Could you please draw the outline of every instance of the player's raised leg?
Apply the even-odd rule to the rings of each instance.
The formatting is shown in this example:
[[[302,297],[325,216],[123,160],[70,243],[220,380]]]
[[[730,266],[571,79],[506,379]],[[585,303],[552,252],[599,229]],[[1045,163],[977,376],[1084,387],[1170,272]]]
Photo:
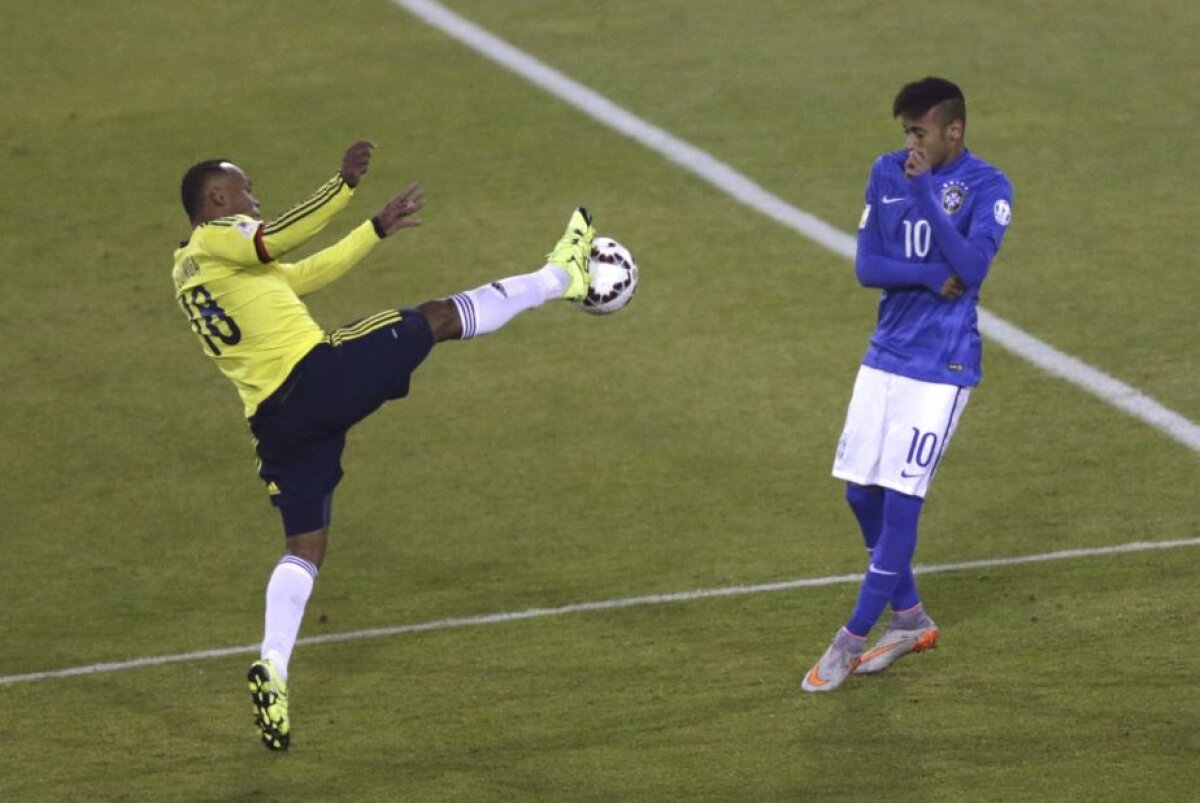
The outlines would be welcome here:
[[[429,321],[435,342],[452,339],[470,339],[496,331],[522,312],[539,307],[553,299],[577,300],[586,294],[589,281],[588,262],[595,233],[590,216],[584,208],[573,211],[566,231],[548,255],[546,264],[539,271],[500,279],[474,289],[455,294],[447,300],[427,302],[417,307]]]

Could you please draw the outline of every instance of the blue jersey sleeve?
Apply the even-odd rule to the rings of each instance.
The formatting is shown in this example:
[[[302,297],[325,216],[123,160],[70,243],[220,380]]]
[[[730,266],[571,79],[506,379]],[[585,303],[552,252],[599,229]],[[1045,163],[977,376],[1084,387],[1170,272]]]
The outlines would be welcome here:
[[[997,173],[996,177],[982,188],[979,200],[974,207],[970,227],[970,240],[987,255],[989,264],[999,249],[1012,217],[1013,189],[1011,184],[1003,173]]]
[[[873,166],[867,185],[865,196],[865,206],[859,223],[855,264],[856,276],[861,286],[883,289],[923,288],[937,294],[952,272],[946,264],[937,262],[921,263],[891,259],[885,256],[880,228],[873,210],[878,208],[878,176],[883,161],[883,157]]]
[[[969,228],[966,234],[960,233],[935,197],[931,173],[927,172],[913,179],[914,193],[918,204],[931,224],[933,235],[941,252],[947,260],[952,271],[971,289],[981,285],[999,248],[1007,222],[1011,215],[1011,186],[1002,173],[983,187],[979,200],[975,203]]]

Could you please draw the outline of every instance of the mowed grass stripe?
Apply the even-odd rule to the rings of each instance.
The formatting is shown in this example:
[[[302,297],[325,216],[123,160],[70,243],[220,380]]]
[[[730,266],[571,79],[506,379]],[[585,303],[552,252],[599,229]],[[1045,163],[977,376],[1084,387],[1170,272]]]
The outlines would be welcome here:
[[[396,5],[544,90],[607,127],[647,147],[749,207],[791,229],[836,254],[853,260],[856,247],[855,238],[785,201],[710,154],[639,117],[433,0],[392,0]],[[1060,351],[987,310],[979,308],[979,330],[1002,347],[1040,369],[1085,390],[1114,407],[1138,419],[1193,450],[1200,452],[1200,425],[1170,409],[1143,392],[1070,355]]]
[[[861,582],[862,573],[854,573],[750,585],[735,586],[577,603],[560,606],[443,619],[423,623],[361,630],[299,639],[297,645],[312,645],[372,639],[457,628],[492,625],[532,619],[685,602],[715,598],[739,596]],[[1105,547],[1082,548],[1030,555],[978,560],[914,567],[915,574],[925,575],[1081,558],[1200,546],[1200,537],[1164,541],[1141,541]],[[0,686],[114,672],[139,668],[257,653],[260,645],[253,644],[134,659],[0,677]]]

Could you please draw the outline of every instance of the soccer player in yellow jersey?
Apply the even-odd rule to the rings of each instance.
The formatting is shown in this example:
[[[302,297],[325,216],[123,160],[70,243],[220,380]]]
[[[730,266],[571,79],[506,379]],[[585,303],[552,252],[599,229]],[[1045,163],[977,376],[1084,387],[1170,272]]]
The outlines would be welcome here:
[[[340,461],[348,429],[386,402],[408,395],[411,375],[438,341],[476,337],[497,330],[518,314],[556,298],[579,300],[587,293],[589,255],[595,232],[586,209],[573,212],[566,230],[539,271],[504,279],[411,309],[389,309],[327,333],[316,324],[301,298],[343,275],[381,240],[421,222],[413,216],[424,207],[421,188],[414,183],[334,245],[293,263],[280,260],[322,230],[348,203],[369,165],[374,144],[362,139],[346,150],[340,170],[308,199],[264,223],[247,173],[228,160],[208,160],[192,166],[183,177],[180,196],[194,230],[175,252],[173,274],[176,298],[205,352],[238,389],[254,440],[262,477],[283,521],[286,546],[267,583],[264,637],[260,656],[247,673],[258,727],[267,748],[286,751],[290,738],[287,691],[288,664],[309,597],[326,551],[334,489],[342,477]]]

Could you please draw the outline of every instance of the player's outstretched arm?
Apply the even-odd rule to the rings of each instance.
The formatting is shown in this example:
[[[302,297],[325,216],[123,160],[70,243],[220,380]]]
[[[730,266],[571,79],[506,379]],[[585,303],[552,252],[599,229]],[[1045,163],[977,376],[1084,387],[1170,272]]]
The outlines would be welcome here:
[[[401,229],[420,225],[421,221],[411,217],[424,207],[423,193],[419,184],[413,182],[405,191],[389,200],[378,214],[362,224],[336,244],[294,264],[280,264],[279,268],[293,290],[300,296],[320,289],[343,275],[366,255],[381,240]]]
[[[345,208],[353,194],[353,190],[367,172],[374,144],[364,139],[355,142],[345,151],[339,172],[306,200],[294,206],[274,219],[261,225],[255,238],[259,261],[265,263],[275,260],[306,242],[326,227],[335,215]]]

